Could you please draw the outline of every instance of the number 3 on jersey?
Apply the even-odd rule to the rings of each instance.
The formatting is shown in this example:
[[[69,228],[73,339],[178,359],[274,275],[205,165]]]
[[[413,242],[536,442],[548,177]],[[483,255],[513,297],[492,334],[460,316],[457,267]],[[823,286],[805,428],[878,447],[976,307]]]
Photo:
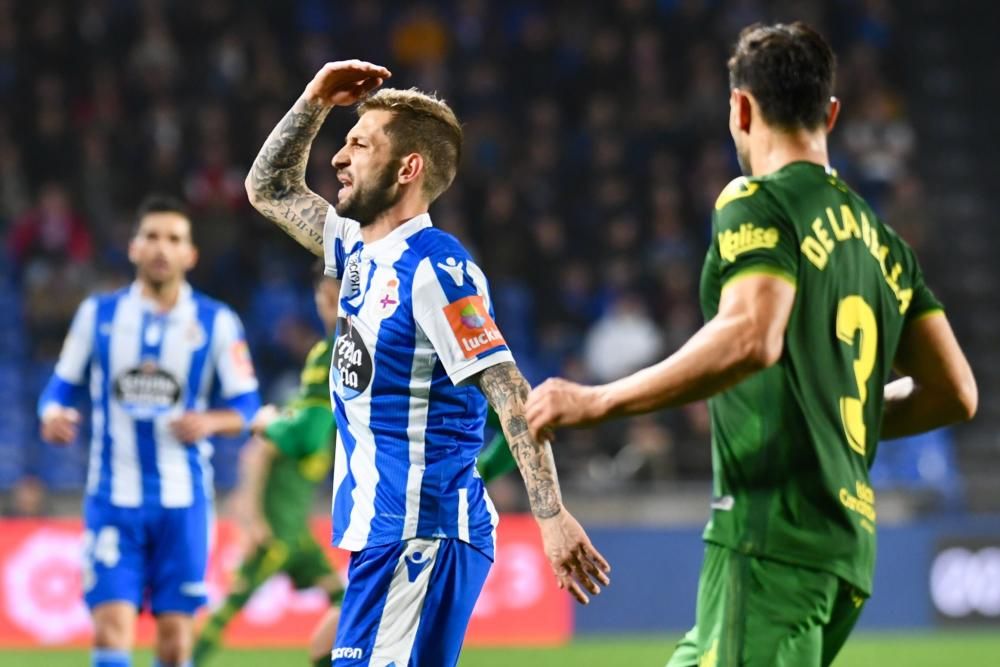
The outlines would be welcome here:
[[[860,331],[859,354],[853,363],[853,370],[857,384],[858,398],[843,395],[840,399],[840,409],[843,425],[849,446],[855,451],[863,456],[866,451],[866,426],[864,420],[864,404],[867,398],[867,383],[873,371],[876,359],[877,348],[878,326],[874,312],[867,302],[859,295],[851,295],[841,300],[837,309],[836,329],[837,337],[846,344],[855,346],[855,333]]]

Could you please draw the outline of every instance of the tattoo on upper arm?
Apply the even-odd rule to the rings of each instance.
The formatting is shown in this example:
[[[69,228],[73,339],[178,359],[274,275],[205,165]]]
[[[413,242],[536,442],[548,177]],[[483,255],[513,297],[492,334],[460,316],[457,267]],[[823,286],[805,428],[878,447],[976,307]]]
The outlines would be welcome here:
[[[305,171],[312,142],[329,112],[329,108],[300,99],[281,120],[266,140],[252,166],[247,179],[247,184],[252,203],[261,213],[274,222],[297,241],[315,254],[323,255],[323,227],[330,204],[305,185]]]
[[[561,497],[555,465],[550,446],[547,442],[537,442],[530,433],[524,410],[530,387],[516,366],[509,361],[488,368],[477,376],[478,385],[499,417],[511,451],[524,479],[533,513],[537,518],[547,518],[557,515],[561,510]]]

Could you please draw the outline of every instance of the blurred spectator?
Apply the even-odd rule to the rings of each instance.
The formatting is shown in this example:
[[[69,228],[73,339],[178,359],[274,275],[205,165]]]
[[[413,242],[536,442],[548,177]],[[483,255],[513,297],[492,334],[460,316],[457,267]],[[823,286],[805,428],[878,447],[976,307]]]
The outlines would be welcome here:
[[[83,262],[91,258],[93,249],[90,229],[83,218],[73,207],[65,187],[58,183],[50,182],[42,186],[36,207],[25,212],[15,220],[9,239],[10,251],[13,259],[22,266],[36,259],[42,259],[60,262],[68,261]]]
[[[39,518],[49,515],[49,510],[47,493],[44,483],[37,477],[33,475],[26,475],[17,481],[10,491],[5,516],[12,518]]]
[[[911,175],[915,137],[890,71],[895,14],[886,0],[828,3],[804,0],[782,13],[763,0],[625,0],[609,3],[517,3],[421,0],[402,9],[388,2],[332,3],[316,0],[281,3],[104,1],[17,3],[0,1],[0,232],[21,291],[30,356],[51,363],[77,303],[87,292],[128,282],[127,248],[135,204],[150,190],[185,194],[192,205],[200,262],[192,277],[198,287],[243,309],[262,378],[278,391],[316,325],[300,304],[309,257],[246,205],[242,179],[266,135],[324,60],[358,57],[382,62],[395,72],[390,86],[434,88],[453,104],[466,130],[463,163],[454,186],[431,211],[436,225],[463,238],[488,276],[500,325],[532,381],[556,374],[587,380],[616,378],[677,348],[702,322],[697,296],[698,270],[710,236],[710,215],[720,189],[739,172],[728,134],[725,56],[739,29],[756,20],[803,18],[827,33],[841,57],[838,90],[845,112],[830,146],[837,166],[860,193],[881,198],[881,211],[914,246],[924,242],[927,215],[921,182]],[[708,476],[706,416],[702,407],[671,413],[665,422],[638,422],[625,433],[575,431],[560,443],[566,477],[584,479],[620,456],[620,468],[639,465],[634,477]],[[352,113],[332,113],[310,155],[307,180],[317,193],[332,201],[339,186],[329,162],[353,121]]]
[[[614,302],[606,315],[596,322],[587,335],[584,346],[585,361],[588,373],[598,382],[606,382],[620,378],[653,362],[662,351],[662,338],[659,330],[647,314],[641,300],[632,295],[626,295]]]

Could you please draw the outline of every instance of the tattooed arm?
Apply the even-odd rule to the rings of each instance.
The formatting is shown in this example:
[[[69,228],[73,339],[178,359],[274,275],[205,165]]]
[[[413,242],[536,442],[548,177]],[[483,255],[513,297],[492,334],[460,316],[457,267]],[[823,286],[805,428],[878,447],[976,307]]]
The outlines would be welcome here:
[[[513,362],[502,362],[483,371],[474,379],[500,418],[501,425],[526,485],[532,511],[539,524],[546,553],[561,588],[566,588],[580,603],[587,604],[589,600],[583,588],[595,595],[600,592],[599,584],[608,585],[609,564],[593,546],[581,526],[563,506],[553,455],[548,442],[536,440],[530,433],[524,407],[531,387]]]
[[[323,256],[323,229],[330,204],[306,186],[305,175],[311,145],[332,106],[350,106],[376,88],[391,74],[383,67],[356,60],[326,63],[306,87],[304,93],[269,135],[254,162],[245,183],[250,201],[255,208],[315,255]]]
[[[530,391],[530,386],[513,363],[505,362],[486,369],[477,378],[478,386],[500,418],[501,427],[526,485],[533,514],[540,519],[552,518],[562,510],[561,495],[551,448],[547,441],[538,441],[529,432],[524,406]]]
[[[323,227],[330,203],[306,187],[305,172],[311,145],[330,109],[315,101],[308,100],[303,95],[282,119],[268,137],[255,160],[245,183],[251,204],[262,214],[280,227],[294,239],[314,254],[323,256]]]

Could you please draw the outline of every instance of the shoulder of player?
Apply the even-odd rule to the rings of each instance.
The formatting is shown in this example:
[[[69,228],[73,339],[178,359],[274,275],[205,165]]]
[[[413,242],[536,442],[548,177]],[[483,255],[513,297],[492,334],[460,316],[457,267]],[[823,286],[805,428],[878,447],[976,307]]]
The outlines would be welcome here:
[[[201,314],[199,317],[206,318],[215,318],[217,324],[222,319],[234,325],[238,328],[242,326],[241,319],[232,307],[226,303],[197,290],[192,289],[191,294],[191,299],[196,305]]]
[[[473,261],[471,255],[457,239],[449,233],[431,227],[422,230],[408,239],[414,269],[414,289],[431,281],[439,274],[447,276],[456,271],[464,271],[467,264]]]
[[[748,225],[765,228],[772,227],[787,229],[794,227],[775,194],[775,188],[781,187],[768,177],[754,178],[740,177],[730,182],[721,192],[712,211],[713,226],[718,230],[736,230]]]
[[[420,259],[427,258],[443,258],[452,257],[457,260],[471,258],[468,252],[457,238],[451,234],[435,227],[426,227],[411,236],[407,241],[410,248]]]
[[[713,210],[716,215],[734,210],[753,208],[761,202],[761,191],[766,189],[769,185],[766,179],[741,176],[732,180],[725,186],[716,199]]]

